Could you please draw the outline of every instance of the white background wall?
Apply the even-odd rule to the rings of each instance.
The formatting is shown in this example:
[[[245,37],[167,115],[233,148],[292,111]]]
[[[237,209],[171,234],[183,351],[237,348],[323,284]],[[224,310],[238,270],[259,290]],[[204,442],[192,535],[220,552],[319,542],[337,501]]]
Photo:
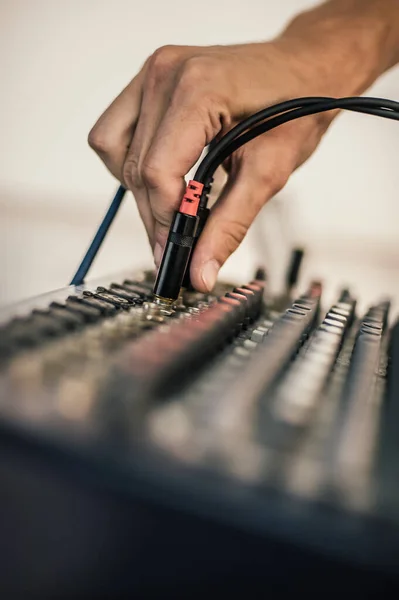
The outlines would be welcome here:
[[[105,210],[116,184],[86,144],[87,133],[100,113],[136,72],[150,53],[162,44],[195,44],[232,43],[266,39],[278,32],[293,14],[315,3],[303,0],[287,0],[277,3],[271,0],[203,0],[199,3],[188,0],[149,1],[127,0],[0,0],[0,81],[0,304],[63,286],[70,279]],[[276,285],[281,277],[290,244],[299,243],[308,247],[308,257],[304,267],[304,278],[312,275],[326,278],[327,292],[331,295],[339,284],[350,281],[366,302],[385,290],[399,298],[399,214],[398,125],[364,116],[349,114],[339,118],[312,159],[293,176],[284,193],[267,207],[241,249],[224,270],[239,280],[246,278],[258,260],[267,261]],[[129,196],[93,269],[93,276],[126,268],[151,264],[151,258],[133,200]],[[380,80],[369,93],[399,99],[399,72],[396,68]]]

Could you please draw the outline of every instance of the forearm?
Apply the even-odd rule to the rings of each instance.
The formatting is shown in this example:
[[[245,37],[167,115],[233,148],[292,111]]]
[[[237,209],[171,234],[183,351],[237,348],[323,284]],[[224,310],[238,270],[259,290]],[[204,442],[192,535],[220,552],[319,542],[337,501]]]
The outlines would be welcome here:
[[[314,71],[316,62],[318,79],[313,90],[309,90],[312,94],[353,95],[362,93],[384,72],[399,62],[399,0],[330,0],[313,9],[298,15],[288,26],[278,40],[282,47],[288,48],[292,47],[294,55],[301,61],[305,78],[307,65]]]

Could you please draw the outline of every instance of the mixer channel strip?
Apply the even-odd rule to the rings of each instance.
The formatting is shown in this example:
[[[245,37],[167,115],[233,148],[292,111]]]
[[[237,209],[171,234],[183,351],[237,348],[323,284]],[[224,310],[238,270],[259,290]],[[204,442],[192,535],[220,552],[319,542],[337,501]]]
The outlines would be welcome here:
[[[338,302],[332,306],[306,346],[301,352],[288,371],[284,380],[278,387],[275,393],[275,397],[272,402],[272,407],[276,420],[298,428],[307,425],[328,379],[354,316],[354,299],[346,302]]]
[[[193,307],[184,320],[173,320],[166,326],[155,330],[126,349],[117,360],[117,371],[113,377],[121,376],[125,382],[130,378],[127,394],[137,397],[164,397],[175,387],[195,376],[197,370],[202,368],[238,334],[259,318],[262,305],[263,287],[262,282],[253,282],[247,286],[238,288],[210,305],[202,308]]]
[[[370,443],[370,436],[371,432],[367,430],[367,415],[375,400],[375,389],[380,361],[381,349],[388,316],[389,304],[385,302],[370,308],[362,320],[356,337],[349,370],[341,402],[339,420],[340,426],[337,432],[337,448],[339,459],[343,465],[357,462],[365,453],[364,443]]]
[[[39,347],[52,339],[62,337],[71,332],[80,330],[87,325],[100,322],[103,318],[115,316],[121,311],[127,311],[134,306],[139,306],[151,297],[151,287],[138,282],[132,288],[128,280],[121,284],[111,284],[110,289],[99,286],[95,292],[85,291],[79,295],[68,295],[64,302],[52,301],[47,309],[35,309],[27,316],[15,318],[0,328],[0,360],[9,358],[20,351],[32,347]]]

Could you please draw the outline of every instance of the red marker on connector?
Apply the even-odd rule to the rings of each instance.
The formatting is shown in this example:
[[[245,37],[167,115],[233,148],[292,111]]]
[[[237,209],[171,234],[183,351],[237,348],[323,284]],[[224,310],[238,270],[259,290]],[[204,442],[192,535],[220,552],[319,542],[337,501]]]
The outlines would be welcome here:
[[[198,220],[197,213],[204,185],[202,183],[192,180],[188,184],[179,209],[175,214],[169,233],[168,239],[166,243],[154,288],[155,300],[163,302],[173,302],[178,298],[192,249],[194,242],[198,224]]]

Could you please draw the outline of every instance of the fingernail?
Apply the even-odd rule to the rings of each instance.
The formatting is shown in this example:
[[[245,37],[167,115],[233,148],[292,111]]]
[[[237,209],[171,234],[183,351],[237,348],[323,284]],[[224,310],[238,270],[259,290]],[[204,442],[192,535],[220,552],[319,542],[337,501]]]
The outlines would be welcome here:
[[[203,266],[201,276],[204,284],[208,291],[212,290],[216,282],[217,275],[220,267],[215,259],[210,260]]]
[[[160,264],[162,256],[162,249],[161,245],[157,242],[155,245],[154,250],[154,262],[156,267],[158,268]]]

